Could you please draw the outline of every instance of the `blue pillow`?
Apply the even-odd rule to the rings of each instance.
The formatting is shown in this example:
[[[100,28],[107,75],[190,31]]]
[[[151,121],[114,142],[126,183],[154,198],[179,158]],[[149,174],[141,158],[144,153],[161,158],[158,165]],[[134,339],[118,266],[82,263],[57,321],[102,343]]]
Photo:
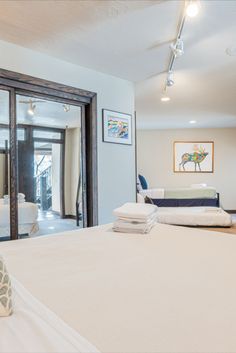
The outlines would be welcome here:
[[[138,177],[139,179],[143,190],[147,190],[148,189],[148,185],[146,180],[145,177],[139,174]]]

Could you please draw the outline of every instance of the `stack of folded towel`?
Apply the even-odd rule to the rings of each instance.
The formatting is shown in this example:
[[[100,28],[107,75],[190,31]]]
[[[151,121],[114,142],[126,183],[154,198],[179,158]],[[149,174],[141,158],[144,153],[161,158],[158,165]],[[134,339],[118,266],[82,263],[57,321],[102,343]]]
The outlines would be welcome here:
[[[149,233],[152,227],[156,224],[157,218],[157,206],[151,204],[137,203],[125,203],[124,205],[114,210],[113,213],[117,218],[113,225],[113,230],[117,232],[132,233],[140,233],[142,234]]]

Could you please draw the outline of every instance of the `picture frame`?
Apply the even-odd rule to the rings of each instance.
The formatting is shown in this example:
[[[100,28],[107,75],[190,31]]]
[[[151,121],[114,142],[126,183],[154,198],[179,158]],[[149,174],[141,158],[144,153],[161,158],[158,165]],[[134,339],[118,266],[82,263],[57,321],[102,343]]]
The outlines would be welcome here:
[[[214,173],[214,141],[175,141],[173,147],[174,151],[173,156],[173,171],[176,173]]]
[[[103,142],[111,143],[128,145],[132,145],[132,115],[120,112],[104,109],[102,110],[102,114],[103,120],[102,118],[103,130]]]

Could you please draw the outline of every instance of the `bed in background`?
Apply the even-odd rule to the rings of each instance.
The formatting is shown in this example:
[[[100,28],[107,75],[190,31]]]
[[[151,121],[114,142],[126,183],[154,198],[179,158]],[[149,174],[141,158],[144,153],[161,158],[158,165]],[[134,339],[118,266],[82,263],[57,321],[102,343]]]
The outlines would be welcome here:
[[[236,352],[236,346],[236,303],[235,299],[236,293],[236,236],[232,235],[158,224],[146,235],[114,233],[109,225],[62,233],[61,234],[1,243],[0,253],[5,257],[9,271],[33,296],[55,313],[67,324],[103,352],[151,353],[164,352],[213,352]],[[21,323],[16,336],[15,352],[20,352],[17,343],[25,332]],[[1,349],[1,335],[0,340],[0,353]]]
[[[202,186],[202,184],[196,184],[190,187],[186,188],[157,188],[149,189],[146,180],[143,176],[140,175],[138,176],[139,180],[137,186],[138,193],[145,198],[145,196],[151,198],[153,203],[159,207],[220,207],[220,197],[215,187]]]
[[[28,202],[21,202],[23,203],[18,203],[18,207],[19,229],[19,234],[22,235],[31,235],[38,231],[38,225],[37,221],[38,215],[38,208],[36,204]],[[9,237],[10,235],[10,213],[9,204],[4,204],[4,199],[0,199],[0,237]]]

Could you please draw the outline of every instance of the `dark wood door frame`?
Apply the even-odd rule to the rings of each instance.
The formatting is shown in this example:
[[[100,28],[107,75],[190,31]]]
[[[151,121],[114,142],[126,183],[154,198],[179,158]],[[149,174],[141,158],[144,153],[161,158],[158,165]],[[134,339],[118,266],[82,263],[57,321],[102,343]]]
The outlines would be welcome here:
[[[18,178],[17,173],[17,139],[16,128],[17,124],[16,117],[16,94],[34,95],[40,95],[53,100],[66,102],[84,107],[83,111],[84,115],[84,137],[85,135],[84,151],[82,151],[82,164],[86,169],[82,171],[86,176],[86,192],[84,196],[87,207],[86,214],[85,225],[90,226],[98,225],[98,206],[97,183],[97,95],[96,93],[73,87],[34,77],[23,74],[10,71],[4,69],[0,69],[0,85],[4,86],[9,91],[10,97],[9,107],[10,115],[10,204],[11,226],[11,239],[18,239],[18,233],[17,182]]]
[[[40,142],[56,144],[60,144],[61,147],[60,152],[60,188],[61,192],[60,199],[60,210],[61,210],[60,214],[61,218],[65,218],[65,162],[65,129],[48,127],[36,125],[24,124],[17,124],[17,128],[24,129],[26,138],[26,143],[30,146],[34,146],[35,141],[36,142]],[[60,139],[56,139],[39,137],[34,137],[34,130],[41,131],[46,131],[57,132],[61,134],[61,138]],[[0,124],[0,128],[1,126],[3,124]],[[86,213],[86,209],[84,212]],[[19,155],[18,158],[19,160]]]

